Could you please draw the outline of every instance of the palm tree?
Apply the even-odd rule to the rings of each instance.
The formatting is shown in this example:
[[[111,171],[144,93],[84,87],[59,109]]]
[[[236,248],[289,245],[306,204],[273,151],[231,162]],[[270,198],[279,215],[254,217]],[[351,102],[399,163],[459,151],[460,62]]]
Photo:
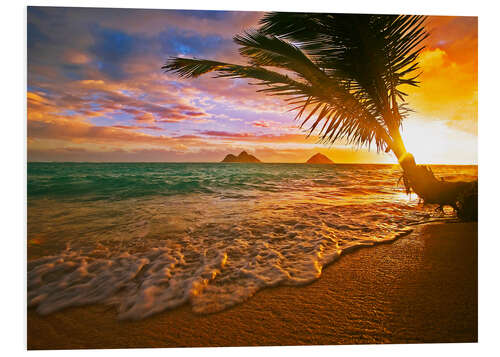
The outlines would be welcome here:
[[[239,53],[248,60],[248,65],[239,65],[204,59],[170,58],[162,68],[185,78],[197,77],[209,72],[215,72],[217,77],[256,79],[261,92],[282,96],[297,112],[296,119],[302,121],[301,127],[307,126],[308,134],[317,134],[323,143],[333,143],[341,139],[358,146],[369,146],[374,143],[378,151],[393,152],[403,170],[403,177],[407,192],[414,191],[425,202],[452,206],[461,218],[477,218],[477,183],[459,182],[445,182],[436,178],[429,167],[416,165],[413,155],[407,152],[400,133],[403,120],[411,110],[405,101],[404,86],[418,86],[418,56],[424,47],[423,42],[429,35],[425,28],[426,16],[285,13],[275,12],[266,14],[260,21],[260,29],[234,36],[234,40],[239,46]]]

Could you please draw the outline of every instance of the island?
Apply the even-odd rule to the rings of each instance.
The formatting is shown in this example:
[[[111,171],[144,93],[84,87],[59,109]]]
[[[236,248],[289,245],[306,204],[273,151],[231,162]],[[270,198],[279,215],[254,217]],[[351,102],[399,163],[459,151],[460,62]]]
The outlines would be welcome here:
[[[243,151],[237,156],[236,156],[232,154],[228,154],[221,162],[226,163],[260,163],[261,161],[254,156],[249,154],[245,151]]]
[[[333,164],[334,162],[324,155],[319,153],[318,153],[309,158],[306,163],[311,164]]]

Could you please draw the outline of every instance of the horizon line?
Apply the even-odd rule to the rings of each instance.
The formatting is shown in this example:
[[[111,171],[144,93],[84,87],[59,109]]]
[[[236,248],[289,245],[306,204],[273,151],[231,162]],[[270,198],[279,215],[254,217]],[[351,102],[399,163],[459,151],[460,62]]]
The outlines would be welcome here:
[[[325,164],[313,164],[305,162],[264,162],[250,163],[232,162],[210,161],[27,161],[27,164],[34,163],[83,163],[106,164],[110,164],[114,163],[118,164],[123,163],[144,163],[183,164],[214,164],[218,163],[223,164],[296,164],[319,165],[394,165],[399,166],[399,163],[381,163],[359,162],[336,162]],[[454,163],[428,163],[424,164],[417,164],[420,165],[429,165],[452,166],[478,166],[478,163],[460,163],[462,164]]]

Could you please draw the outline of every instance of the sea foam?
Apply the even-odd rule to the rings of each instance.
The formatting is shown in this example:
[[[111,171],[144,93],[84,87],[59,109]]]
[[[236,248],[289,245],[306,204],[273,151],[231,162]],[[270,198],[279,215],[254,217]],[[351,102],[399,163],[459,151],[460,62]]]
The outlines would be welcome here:
[[[122,194],[112,199],[103,200],[100,193],[113,191],[109,188],[77,197],[70,195],[62,197],[58,193],[31,197],[28,206],[28,269],[28,306],[45,315],[69,307],[91,304],[115,305],[119,319],[139,319],[189,303],[195,313],[217,312],[244,301],[263,288],[280,285],[303,285],[318,279],[324,267],[353,249],[390,241],[410,231],[409,226],[435,217],[434,209],[420,206],[416,199],[409,200],[396,185],[399,171],[391,167],[302,167],[306,165],[248,166],[223,167],[223,176],[214,164],[185,171],[201,179],[197,187],[207,186],[201,191],[172,195]],[[163,178],[170,185],[183,180],[180,174],[173,175],[168,169]],[[142,167],[137,181],[142,183],[150,173]],[[121,175],[112,167],[106,176]],[[133,167],[127,167],[126,175],[133,176]],[[155,171],[157,182],[162,173]],[[32,186],[37,181],[31,176]],[[44,182],[52,182],[44,176]]]

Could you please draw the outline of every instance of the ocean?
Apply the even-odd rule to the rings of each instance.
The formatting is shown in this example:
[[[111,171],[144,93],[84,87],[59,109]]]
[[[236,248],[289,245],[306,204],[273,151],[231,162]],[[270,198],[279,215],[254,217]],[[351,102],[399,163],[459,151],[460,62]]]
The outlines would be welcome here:
[[[263,288],[280,285],[305,285],[321,277],[322,268],[354,249],[391,241],[411,231],[413,225],[431,221],[453,219],[452,211],[438,212],[433,205],[421,205],[415,195],[407,196],[399,180],[402,171],[395,165],[334,164],[330,165],[279,164],[165,163],[28,163],[27,182],[27,256],[27,290],[28,305],[44,315],[67,307],[91,304],[108,304],[116,307],[118,319],[139,319],[188,303],[197,314],[217,312],[242,302]],[[477,166],[431,166],[438,176],[451,181],[477,179]]]

